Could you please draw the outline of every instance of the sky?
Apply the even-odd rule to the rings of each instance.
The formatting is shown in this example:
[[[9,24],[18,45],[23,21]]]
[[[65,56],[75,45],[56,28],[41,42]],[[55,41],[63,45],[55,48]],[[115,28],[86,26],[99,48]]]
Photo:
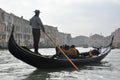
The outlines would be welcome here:
[[[108,36],[117,29],[120,28],[120,0],[0,0],[0,8],[1,8],[6,11],[6,12],[15,14],[15,15],[20,17],[23,16],[23,18],[29,20],[34,14],[33,10],[34,11],[36,9],[40,10],[41,12],[40,16],[42,21],[44,25],[48,25],[53,26],[58,28],[59,32],[62,32],[71,34],[72,37],[80,36],[80,35],[89,37],[90,35],[99,34],[104,36]]]

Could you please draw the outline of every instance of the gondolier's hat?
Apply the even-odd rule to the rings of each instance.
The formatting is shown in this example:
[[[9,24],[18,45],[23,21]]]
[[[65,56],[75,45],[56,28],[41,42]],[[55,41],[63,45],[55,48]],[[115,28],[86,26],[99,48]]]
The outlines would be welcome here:
[[[40,10],[36,10],[33,12],[37,13],[41,13]]]

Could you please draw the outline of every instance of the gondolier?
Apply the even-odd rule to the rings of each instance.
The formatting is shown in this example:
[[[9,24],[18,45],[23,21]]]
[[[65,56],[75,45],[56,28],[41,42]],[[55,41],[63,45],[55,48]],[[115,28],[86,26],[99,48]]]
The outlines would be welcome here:
[[[42,29],[43,32],[45,32],[45,30],[42,22],[39,16],[40,12],[39,10],[35,10],[35,12],[34,10],[35,14],[30,20],[30,24],[32,27],[32,31],[34,44],[34,52],[38,54],[39,53],[38,50],[38,45],[40,38],[41,35],[40,30]]]

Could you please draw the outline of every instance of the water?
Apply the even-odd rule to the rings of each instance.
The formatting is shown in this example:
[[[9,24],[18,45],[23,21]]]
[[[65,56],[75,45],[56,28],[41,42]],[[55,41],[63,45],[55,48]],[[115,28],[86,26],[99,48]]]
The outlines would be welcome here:
[[[119,80],[120,76],[120,49],[115,49],[111,51],[107,57],[102,60],[101,64],[97,64],[89,66],[86,66],[80,67],[80,72],[78,72],[73,68],[64,69],[60,70],[38,70],[35,68],[26,64],[12,56],[9,52],[8,50],[0,50],[0,80]],[[48,49],[48,48],[46,49],[40,49],[39,52],[46,55],[50,54],[51,55],[56,52],[54,50],[53,48]],[[90,50],[90,48],[85,48],[87,49],[82,48],[78,48],[80,52]]]

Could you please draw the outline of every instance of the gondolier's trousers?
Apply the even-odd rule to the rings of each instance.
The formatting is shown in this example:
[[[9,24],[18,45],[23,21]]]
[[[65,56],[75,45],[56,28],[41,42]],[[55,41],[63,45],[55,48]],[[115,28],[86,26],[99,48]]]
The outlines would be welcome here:
[[[38,48],[40,37],[41,36],[40,29],[32,29],[33,37],[34,44],[33,45],[36,53],[37,51],[38,53]]]

